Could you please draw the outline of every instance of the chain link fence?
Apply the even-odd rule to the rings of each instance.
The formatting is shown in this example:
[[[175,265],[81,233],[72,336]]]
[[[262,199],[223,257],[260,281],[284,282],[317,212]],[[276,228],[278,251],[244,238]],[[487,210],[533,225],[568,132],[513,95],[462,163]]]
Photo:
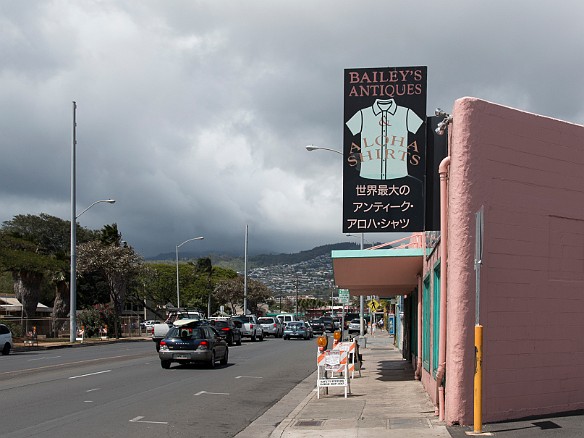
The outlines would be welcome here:
[[[6,316],[0,317],[0,322],[10,327],[14,337],[18,338],[31,337],[34,333],[38,339],[55,339],[70,338],[70,323],[69,318],[54,318],[50,317],[38,318],[25,318]],[[146,332],[146,328],[140,325],[140,318],[137,316],[125,316],[120,318],[120,337],[142,337],[151,336]],[[108,336],[113,337],[115,332],[112,327],[107,330]],[[94,337],[99,337],[100,333],[95,333]]]

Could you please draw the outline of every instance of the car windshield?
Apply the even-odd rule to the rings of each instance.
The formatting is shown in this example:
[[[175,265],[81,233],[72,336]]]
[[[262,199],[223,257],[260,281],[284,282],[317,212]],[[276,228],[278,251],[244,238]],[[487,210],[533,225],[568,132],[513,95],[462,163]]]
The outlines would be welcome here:
[[[360,324],[360,319],[354,319],[350,321],[350,323],[355,324]]]
[[[229,327],[229,325],[227,321],[215,321],[214,324],[214,326],[218,328],[222,328]]]
[[[274,322],[273,318],[259,318],[258,321],[261,324],[267,324],[272,323]]]
[[[303,327],[303,323],[299,322],[291,322],[287,324],[287,327],[294,328],[301,328]]]

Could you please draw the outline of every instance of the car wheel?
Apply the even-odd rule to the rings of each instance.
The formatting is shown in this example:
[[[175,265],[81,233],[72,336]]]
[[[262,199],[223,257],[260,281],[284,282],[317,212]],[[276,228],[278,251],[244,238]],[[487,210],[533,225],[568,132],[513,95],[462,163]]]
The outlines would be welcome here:
[[[160,348],[160,343],[158,340],[156,343],[156,351],[159,352]]]
[[[262,341],[264,340],[263,331],[262,333],[259,337],[259,340]]]
[[[213,350],[211,353],[211,357],[207,365],[208,365],[209,368],[215,368],[215,364],[216,360],[215,353]]]
[[[237,341],[236,344],[238,346],[240,346],[242,344],[242,340],[241,336],[240,336]]]
[[[254,332],[251,337],[251,341],[254,342],[256,342],[257,339],[256,336],[255,332]]]
[[[171,361],[167,360],[161,360],[161,367],[164,369],[169,369],[171,365]]]
[[[230,335],[228,338],[228,344],[229,346],[233,346],[234,342],[233,335]]]
[[[225,350],[224,357],[221,359],[220,364],[223,365],[227,365],[228,363],[228,358],[229,352],[227,348]]]
[[[283,340],[288,340],[288,337],[287,336],[283,336]]]
[[[2,355],[9,355],[11,348],[11,347],[10,343],[6,343],[3,348],[2,351]]]

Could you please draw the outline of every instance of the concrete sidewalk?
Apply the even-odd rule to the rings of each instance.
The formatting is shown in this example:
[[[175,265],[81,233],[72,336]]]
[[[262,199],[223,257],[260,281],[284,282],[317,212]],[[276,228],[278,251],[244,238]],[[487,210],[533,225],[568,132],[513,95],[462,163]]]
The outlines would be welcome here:
[[[319,400],[316,392],[316,372],[296,388],[304,388],[304,399],[283,419],[277,419],[277,411],[285,408],[277,404],[238,435],[237,438],[265,436],[274,438],[311,437],[414,437],[451,437],[443,423],[439,422],[434,413],[434,407],[419,381],[414,380],[412,366],[401,358],[401,353],[391,344],[392,340],[386,332],[378,332],[373,336],[368,336],[365,348],[361,347],[360,352],[363,358],[361,377],[356,373],[350,384],[351,394],[344,399],[344,388],[329,388],[328,395],[323,394],[323,389]],[[294,394],[290,393],[290,400],[282,399],[283,405],[293,402]],[[316,342],[315,344],[315,370],[316,368]]]

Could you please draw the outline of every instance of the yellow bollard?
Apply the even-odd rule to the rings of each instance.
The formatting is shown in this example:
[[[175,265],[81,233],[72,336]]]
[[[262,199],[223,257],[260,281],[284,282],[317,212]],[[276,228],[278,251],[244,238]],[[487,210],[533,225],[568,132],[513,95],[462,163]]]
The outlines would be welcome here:
[[[474,388],[474,433],[482,433],[482,368],[483,346],[483,326],[477,324],[475,327],[475,365]]]

